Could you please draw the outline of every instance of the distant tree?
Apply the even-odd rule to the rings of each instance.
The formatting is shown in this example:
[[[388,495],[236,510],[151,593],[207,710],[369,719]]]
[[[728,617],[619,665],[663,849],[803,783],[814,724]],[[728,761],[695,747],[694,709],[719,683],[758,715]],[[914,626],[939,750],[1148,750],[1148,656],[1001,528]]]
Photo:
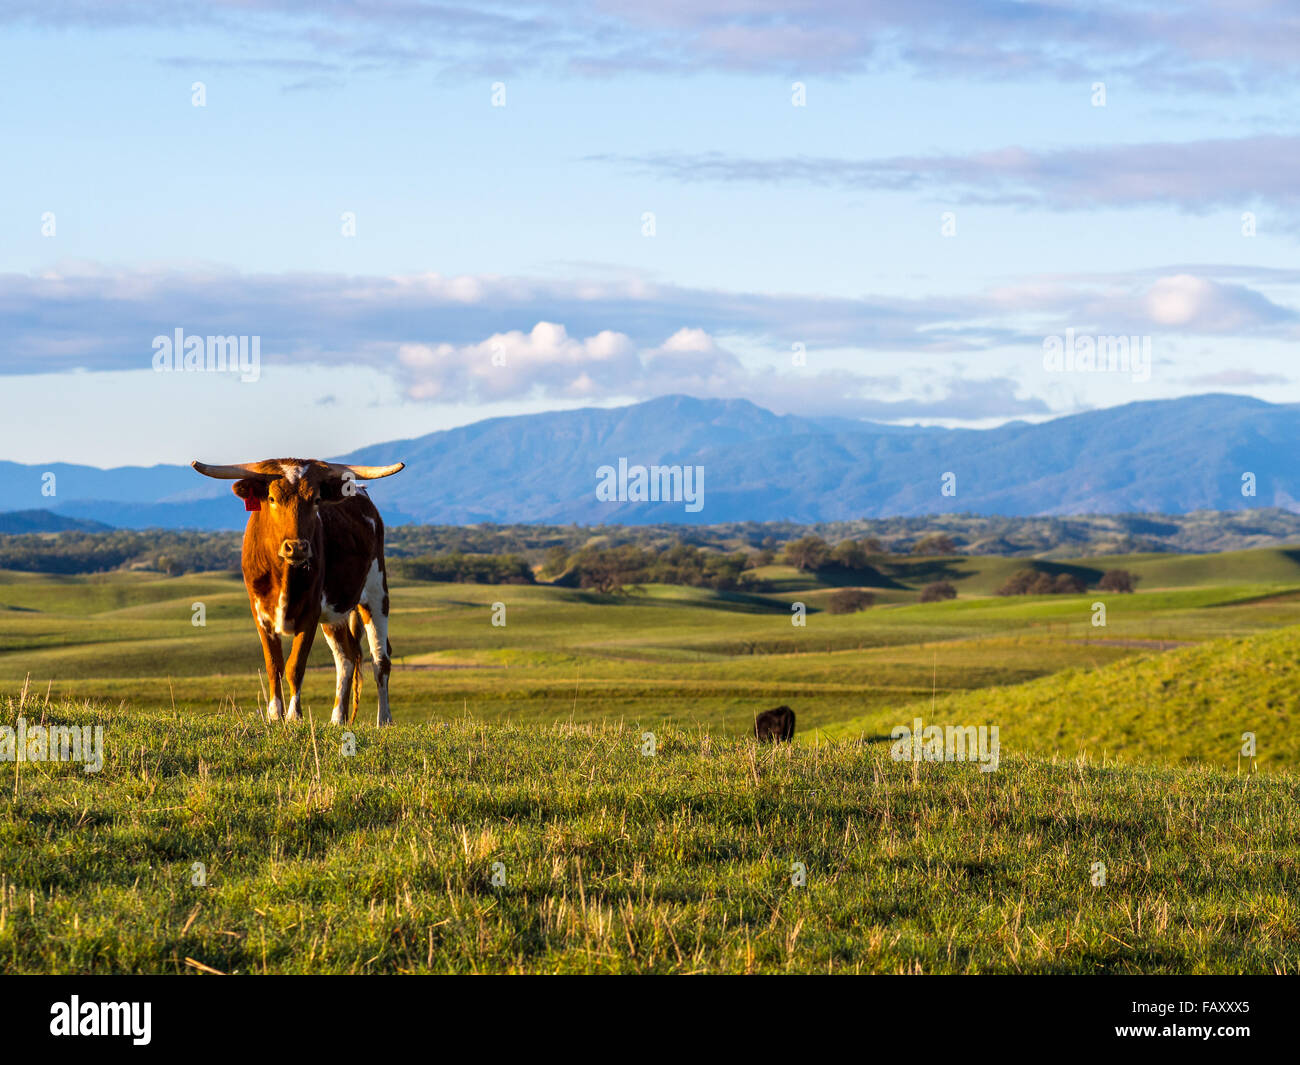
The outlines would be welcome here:
[[[1055,581],[1052,576],[1046,573],[1038,573],[1028,587],[1027,594],[1036,595],[1047,595],[1054,594],[1056,587]]]
[[[943,533],[930,533],[920,539],[912,548],[912,554],[926,556],[949,555],[956,553],[956,546],[950,537]]]
[[[642,569],[638,558],[639,550],[634,547],[630,549],[605,549],[585,550],[581,552],[575,565],[579,575],[579,587],[589,589],[594,589],[603,594],[623,594],[629,586],[635,584]]]
[[[1064,572],[1057,575],[1053,583],[1053,593],[1058,594],[1083,594],[1086,590],[1086,586],[1083,580],[1074,575]]]
[[[183,575],[186,569],[184,562],[180,559],[165,553],[159,553],[153,560],[153,568],[171,577]]]
[[[836,545],[830,554],[830,560],[840,568],[850,571],[861,571],[869,568],[871,564],[871,553],[865,541],[853,540],[846,540]]]
[[[1139,578],[1130,572],[1122,569],[1114,569],[1106,571],[1099,583],[1099,588],[1104,591],[1120,593],[1133,593],[1135,590],[1134,586]]]
[[[997,591],[997,595],[1027,595],[1080,594],[1086,591],[1086,584],[1076,576],[1064,572],[1054,575],[1032,569],[1022,569],[1013,574]]]
[[[525,559],[516,555],[488,555],[451,552],[436,556],[392,559],[389,563],[390,573],[401,579],[440,582],[494,584],[529,584],[535,581],[531,566]]]
[[[815,535],[808,535],[785,544],[784,553],[787,563],[804,572],[814,572],[825,565],[830,555],[830,549],[825,540]]]
[[[620,594],[630,588],[652,583],[694,586],[726,591],[740,587],[751,557],[744,551],[725,553],[703,549],[693,544],[677,542],[662,548],[642,548],[634,544],[625,544],[614,547],[597,546],[585,547],[569,558],[569,568],[579,587],[595,589],[606,594]],[[746,581],[748,587],[754,587],[756,582]]]
[[[1029,594],[1030,589],[1040,575],[1035,569],[1022,569],[1011,575],[1001,586],[997,591],[998,595],[1005,596]]]
[[[829,613],[834,614],[850,614],[867,609],[874,605],[875,598],[873,594],[860,589],[842,589],[830,595],[829,604]]]
[[[958,592],[949,581],[940,581],[927,584],[921,592],[920,601],[924,603],[936,602],[956,598]]]

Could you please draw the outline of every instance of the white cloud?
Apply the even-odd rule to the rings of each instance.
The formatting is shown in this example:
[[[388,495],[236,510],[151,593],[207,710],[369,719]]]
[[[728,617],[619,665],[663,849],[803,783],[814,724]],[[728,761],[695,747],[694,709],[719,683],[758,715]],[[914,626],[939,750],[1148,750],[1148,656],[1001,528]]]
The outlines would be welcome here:
[[[1293,320],[1294,313],[1269,301],[1259,293],[1239,285],[1228,285],[1188,274],[1178,274],[1157,279],[1147,291],[1144,302],[1145,310],[1153,323],[1192,332],[1211,333],[1233,333],[1272,323]]]
[[[404,385],[411,399],[447,402],[493,402],[536,399],[601,401],[679,393],[705,398],[745,398],[776,411],[881,418],[932,417],[977,418],[1047,413],[1047,406],[1034,398],[1018,397],[1015,383],[1006,379],[936,379],[921,398],[910,398],[897,376],[857,373],[837,366],[818,370],[749,366],[704,329],[683,326],[657,345],[637,347],[627,335],[606,330],[586,338],[573,337],[563,325],[542,321],[527,332],[511,330],[472,344],[402,344],[396,351]]]
[[[637,375],[640,367],[632,341],[624,334],[606,329],[586,339],[572,338],[562,324],[540,321],[527,333],[516,330],[495,334],[481,342],[469,345],[437,344],[399,344],[398,361],[404,369],[412,398],[487,400],[526,396],[535,392],[564,397],[593,396]]]
[[[1185,325],[1193,322],[1214,297],[1214,287],[1203,279],[1184,274],[1158,279],[1150,288],[1146,297],[1146,307],[1153,321],[1167,325]]]

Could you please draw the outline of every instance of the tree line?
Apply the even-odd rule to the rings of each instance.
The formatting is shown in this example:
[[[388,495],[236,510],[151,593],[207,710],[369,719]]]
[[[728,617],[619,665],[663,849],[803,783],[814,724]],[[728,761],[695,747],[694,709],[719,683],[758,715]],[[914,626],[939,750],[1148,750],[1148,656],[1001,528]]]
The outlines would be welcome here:
[[[882,586],[889,571],[912,564],[907,559],[952,557],[961,550],[949,535],[940,531],[917,536],[903,553],[875,537],[846,538],[833,543],[803,526],[789,526],[799,536],[721,537],[740,528],[769,529],[772,524],[740,523],[719,527],[441,526],[401,526],[385,531],[390,571],[399,579],[469,583],[533,583],[540,580],[611,594],[653,583],[684,585],[724,591],[762,589],[764,582],[755,571],[778,562],[830,580]],[[65,574],[142,570],[176,576],[190,572],[239,571],[241,533],[163,530],[0,534],[0,569]],[[1052,575],[1025,568],[999,588],[999,594],[1057,594],[1083,591],[1082,581],[1068,574]],[[1123,571],[1109,571],[1102,579],[1101,590],[1131,591],[1134,578]],[[922,601],[939,601],[957,594],[949,581],[935,581],[923,588]],[[870,605],[867,592],[841,595],[834,608],[852,612]]]

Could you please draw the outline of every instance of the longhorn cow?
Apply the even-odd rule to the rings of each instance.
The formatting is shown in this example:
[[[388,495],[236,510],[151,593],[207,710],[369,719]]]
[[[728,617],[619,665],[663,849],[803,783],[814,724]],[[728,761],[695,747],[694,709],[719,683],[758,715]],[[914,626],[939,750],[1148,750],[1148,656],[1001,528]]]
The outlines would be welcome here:
[[[280,459],[234,465],[211,465],[196,461],[191,466],[204,476],[233,481],[232,489],[250,512],[242,544],[242,573],[263,649],[270,693],[267,715],[270,720],[300,721],[302,683],[318,623],[332,649],[336,667],[336,697],[330,721],[345,724],[358,710],[361,684],[360,628],[363,624],[369,641],[378,695],[377,725],[391,724],[388,691],[391,649],[388,639],[389,598],[384,557],[384,526],[379,513],[358,481],[387,477],[404,469],[404,464],[366,466],[297,459]],[[282,699],[281,680],[287,677],[290,697],[286,713]],[[287,667],[280,636],[292,639]]]

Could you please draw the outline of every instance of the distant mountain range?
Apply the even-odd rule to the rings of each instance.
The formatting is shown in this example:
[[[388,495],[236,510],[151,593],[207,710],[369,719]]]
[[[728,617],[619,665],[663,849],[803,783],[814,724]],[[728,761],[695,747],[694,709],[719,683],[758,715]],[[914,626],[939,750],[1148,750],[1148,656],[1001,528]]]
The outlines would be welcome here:
[[[668,396],[616,409],[586,409],[490,419],[459,428],[371,446],[343,459],[370,463],[407,462],[408,470],[369,489],[390,524],[512,522],[648,524],[778,520],[812,522],[948,513],[1031,516],[1152,512],[1172,514],[1263,507],[1300,508],[1300,466],[1294,458],[1300,435],[1300,405],[1274,405],[1248,397],[1216,394],[1127,405],[1068,416],[1037,424],[1011,423],[989,430],[956,430],[774,414],[747,401]],[[242,528],[246,514],[227,485],[201,478],[185,465],[102,469],[68,464],[28,465],[0,462],[0,492],[24,515],[0,514],[0,532],[34,531],[68,519],[131,528]],[[612,502],[597,497],[600,467],[618,468],[623,459],[634,482],[636,465],[703,466],[703,506],[689,511],[684,502],[642,501],[632,486]],[[231,454],[224,439],[205,460],[249,461],[270,456]],[[41,495],[46,473],[55,474],[55,496]],[[1245,474],[1253,475],[1256,495],[1242,495]],[[944,495],[945,474],[954,493]]]

